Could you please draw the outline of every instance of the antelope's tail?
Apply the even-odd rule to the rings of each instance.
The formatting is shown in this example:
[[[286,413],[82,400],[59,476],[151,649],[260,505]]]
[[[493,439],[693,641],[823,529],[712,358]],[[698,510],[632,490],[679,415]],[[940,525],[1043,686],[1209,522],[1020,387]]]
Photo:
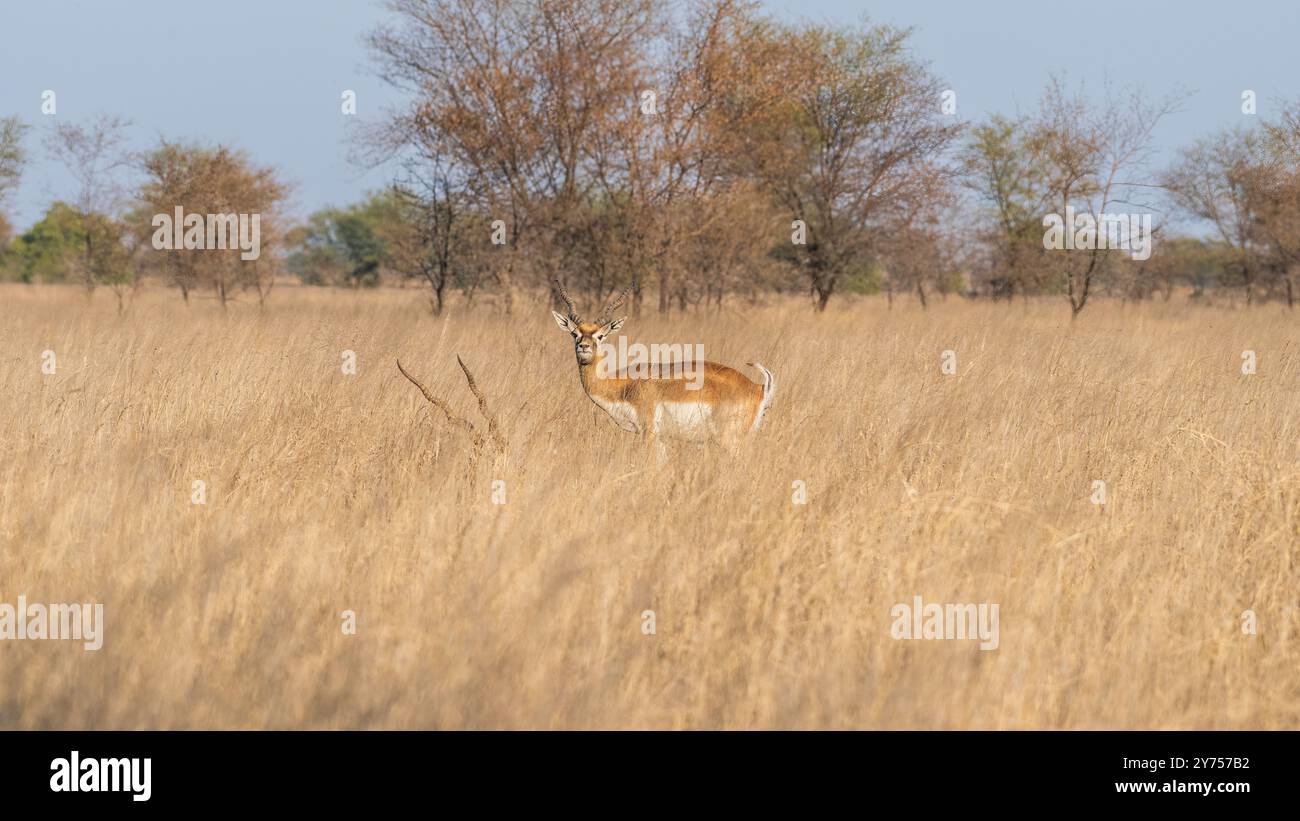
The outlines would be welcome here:
[[[768,369],[758,362],[750,362],[749,365],[761,371],[763,378],[763,389],[762,398],[752,424],[751,431],[757,431],[760,427],[765,415],[772,403],[776,387],[776,379]]]

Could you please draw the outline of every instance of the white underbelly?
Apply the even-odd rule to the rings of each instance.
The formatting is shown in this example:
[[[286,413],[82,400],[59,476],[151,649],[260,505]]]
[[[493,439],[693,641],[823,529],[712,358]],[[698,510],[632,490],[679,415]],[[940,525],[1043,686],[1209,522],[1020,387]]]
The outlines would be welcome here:
[[[641,421],[635,407],[629,403],[604,400],[596,397],[592,397],[593,402],[606,411],[619,427],[625,430],[637,433],[641,432]]]
[[[713,408],[708,404],[690,402],[684,403],[665,402],[657,405],[655,409],[654,420],[655,431],[688,436],[705,436],[711,432]]]

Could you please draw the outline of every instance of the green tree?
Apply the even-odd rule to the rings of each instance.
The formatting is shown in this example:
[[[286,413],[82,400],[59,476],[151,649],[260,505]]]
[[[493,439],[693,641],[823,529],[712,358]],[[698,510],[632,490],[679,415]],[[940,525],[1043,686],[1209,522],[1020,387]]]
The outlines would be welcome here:
[[[912,56],[908,29],[866,25],[844,29],[804,23],[793,27],[773,25],[762,43],[749,50],[770,66],[761,73],[774,89],[753,88],[750,100],[738,100],[739,107],[758,106],[762,113],[747,132],[736,159],[739,171],[758,180],[792,221],[799,220],[806,229],[806,240],[795,253],[821,311],[839,285],[896,225],[912,223],[920,211],[932,210],[943,189],[932,162],[958,136],[960,125],[944,117],[938,104],[942,86],[926,65]]]
[[[26,162],[26,155],[22,146],[22,140],[27,128],[17,116],[0,118],[0,203],[2,203],[10,191],[17,186],[23,168]]]
[[[959,156],[963,182],[984,209],[984,235],[988,245],[988,284],[994,298],[1004,295],[1010,298],[1018,288],[1025,297],[1043,286],[1041,273],[1043,269],[1042,220],[1050,194],[1045,185],[1043,147],[1030,132],[1030,124],[1024,119],[1015,120],[994,114],[989,120],[972,128]]]
[[[76,208],[57,200],[33,227],[13,241],[11,251],[19,279],[24,282],[63,282],[78,276],[86,235],[81,217]]]
[[[2,206],[9,192],[17,186],[26,158],[22,145],[23,136],[27,128],[17,117],[0,118],[0,206]],[[13,238],[13,227],[1,209],[0,212],[0,276],[4,275],[12,262],[12,253],[9,246]]]
[[[381,270],[389,263],[388,244],[382,234],[393,229],[391,223],[399,216],[389,208],[382,195],[373,195],[365,201],[343,209],[329,208],[312,213],[308,223],[294,234],[295,243],[287,262],[289,270],[307,284],[324,284],[371,287],[379,283]]]

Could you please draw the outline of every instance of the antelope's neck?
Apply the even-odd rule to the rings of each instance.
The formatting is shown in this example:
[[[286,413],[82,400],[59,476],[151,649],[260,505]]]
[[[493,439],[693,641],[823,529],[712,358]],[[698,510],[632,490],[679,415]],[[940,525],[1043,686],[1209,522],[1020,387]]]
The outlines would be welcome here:
[[[592,397],[604,397],[610,393],[618,379],[604,379],[599,376],[599,370],[605,358],[599,354],[590,364],[578,364],[580,380],[585,392]]]
[[[590,363],[578,365],[580,380],[585,392],[590,395],[597,379],[596,370],[600,363],[599,357]]]

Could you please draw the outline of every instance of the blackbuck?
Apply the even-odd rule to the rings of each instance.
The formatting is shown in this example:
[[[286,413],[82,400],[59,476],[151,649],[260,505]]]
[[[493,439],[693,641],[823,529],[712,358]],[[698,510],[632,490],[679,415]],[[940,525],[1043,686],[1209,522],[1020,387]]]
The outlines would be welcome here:
[[[632,288],[631,284],[603,310],[595,322],[582,321],[564,287],[556,279],[555,288],[567,307],[567,316],[552,310],[557,325],[572,335],[581,384],[587,395],[623,429],[642,435],[649,445],[660,434],[683,438],[736,438],[747,432],[757,431],[773,400],[776,384],[772,373],[758,362],[748,363],[762,373],[761,385],[732,368],[709,361],[684,363],[687,367],[673,367],[674,377],[663,378],[664,368],[653,368],[650,378],[616,366],[607,359],[614,353],[611,346],[603,344],[609,335],[621,329],[627,317],[612,319],[613,312],[623,303]],[[694,379],[683,378],[684,370],[696,374]]]

